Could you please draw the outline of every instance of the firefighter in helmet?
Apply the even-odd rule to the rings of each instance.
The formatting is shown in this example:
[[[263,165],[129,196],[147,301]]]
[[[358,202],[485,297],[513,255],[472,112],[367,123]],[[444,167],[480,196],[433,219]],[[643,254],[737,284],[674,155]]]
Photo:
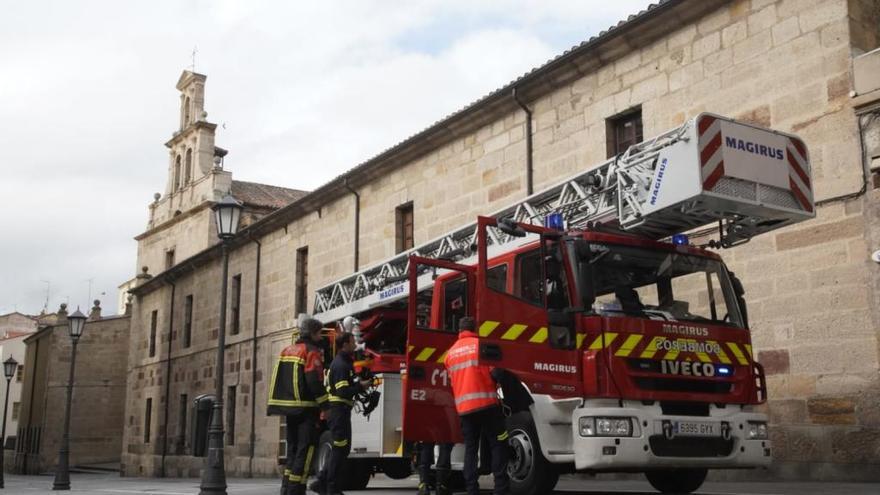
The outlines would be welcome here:
[[[459,321],[459,330],[458,339],[449,350],[445,358],[445,364],[451,379],[456,409],[460,417],[465,446],[465,455],[463,471],[468,495],[475,495],[479,494],[478,473],[478,453],[482,434],[487,437],[491,448],[492,470],[494,477],[494,495],[508,495],[510,481],[507,472],[509,453],[507,442],[508,436],[505,419],[497,392],[497,385],[491,374],[492,368],[479,364],[479,347],[478,336],[475,332],[475,322],[473,318],[465,317]]]
[[[310,490],[323,495],[337,495],[342,493],[338,488],[338,482],[342,465],[350,452],[352,431],[351,422],[351,412],[356,395],[370,386],[371,381],[363,381],[354,373],[353,358],[355,343],[353,333],[339,333],[336,338],[337,353],[330,367],[327,390],[329,390],[327,420],[332,440],[331,456],[318,475],[317,480],[309,486]]]
[[[304,495],[310,467],[318,439],[319,427],[319,408],[326,404],[328,397],[323,386],[323,351],[320,345],[322,324],[317,320],[309,318],[302,321],[300,333],[293,344],[283,349],[275,366],[270,386],[267,414],[284,416],[286,421],[286,431],[287,457],[282,484],[281,495]]]

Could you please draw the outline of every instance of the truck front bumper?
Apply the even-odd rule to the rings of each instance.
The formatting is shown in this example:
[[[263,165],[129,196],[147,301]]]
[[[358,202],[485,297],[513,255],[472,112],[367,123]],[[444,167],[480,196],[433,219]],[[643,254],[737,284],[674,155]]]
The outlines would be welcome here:
[[[584,407],[576,408],[572,414],[572,430],[576,469],[596,471],[641,470],[661,468],[755,468],[769,465],[771,461],[771,447],[769,438],[749,438],[749,432],[754,426],[768,422],[766,415],[743,410],[740,406],[717,407],[712,404],[709,416],[688,416],[664,415],[658,404],[647,406],[641,403],[625,401],[622,408],[606,404],[591,404],[588,400]],[[585,436],[580,429],[581,418],[631,418],[631,436]]]

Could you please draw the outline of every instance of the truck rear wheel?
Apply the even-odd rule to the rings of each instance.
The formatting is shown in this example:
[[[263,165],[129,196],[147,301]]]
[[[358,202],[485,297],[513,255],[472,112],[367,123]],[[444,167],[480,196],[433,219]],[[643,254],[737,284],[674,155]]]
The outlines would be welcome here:
[[[508,470],[510,477],[512,495],[544,495],[552,492],[558,481],[559,475],[558,470],[544,458],[534,424],[531,415],[527,412],[521,412],[510,417],[507,421],[511,454]]]
[[[688,494],[693,492],[700,488],[706,478],[708,469],[670,469],[645,472],[645,475],[650,484],[657,490],[665,494]]]

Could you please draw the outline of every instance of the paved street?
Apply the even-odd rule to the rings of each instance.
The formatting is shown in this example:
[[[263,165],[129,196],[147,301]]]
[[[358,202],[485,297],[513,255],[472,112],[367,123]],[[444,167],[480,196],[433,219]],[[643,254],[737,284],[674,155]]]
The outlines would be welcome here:
[[[193,495],[198,493],[198,479],[150,479],[122,478],[114,474],[72,474],[72,492],[100,495]],[[706,483],[699,493],[705,495],[874,495],[880,491],[880,484],[858,483],[720,483]],[[610,494],[646,495],[655,493],[646,482],[596,481],[562,478],[556,493],[567,494],[597,495]],[[29,495],[56,494],[51,489],[53,478],[49,476],[20,476],[7,474],[5,493]],[[365,491],[347,492],[348,495],[364,494],[375,495],[414,495],[416,485],[415,479],[395,481],[380,476],[371,482],[371,488]],[[230,495],[274,495],[278,493],[276,481],[267,479],[233,479],[228,482]]]

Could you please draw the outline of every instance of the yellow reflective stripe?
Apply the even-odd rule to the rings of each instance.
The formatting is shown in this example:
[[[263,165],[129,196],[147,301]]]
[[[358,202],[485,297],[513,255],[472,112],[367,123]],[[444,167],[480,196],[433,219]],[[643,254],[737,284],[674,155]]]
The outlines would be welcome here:
[[[415,358],[416,361],[427,361],[436,350],[435,348],[431,347],[425,347]]]
[[[294,475],[292,474],[288,476],[289,481],[291,482],[298,483],[302,482],[302,476],[300,475]]]
[[[319,403],[319,404],[327,401],[329,397],[329,394],[326,394],[317,398],[316,397],[316,402]]]
[[[502,441],[508,439],[509,435],[510,434],[506,431],[501,434],[497,436],[497,440]]]
[[[615,356],[625,357],[629,355],[635,347],[641,340],[643,337],[642,335],[634,334],[627,337],[627,338],[615,354]]]
[[[338,382],[333,386],[338,389],[339,388],[349,386],[349,384],[348,380],[343,380]]]
[[[284,471],[284,476],[290,476],[288,475],[292,474],[291,470],[287,468],[285,468]]]
[[[603,348],[603,335],[600,334],[592,343],[589,347],[589,350],[598,350]],[[604,345],[610,347],[613,341],[614,341],[618,334],[613,332],[609,332],[604,334]]]
[[[516,340],[528,327],[527,325],[519,324],[512,324],[508,329],[502,336],[501,339],[506,340]]]
[[[284,406],[291,407],[317,407],[318,404],[317,401],[286,400],[275,399],[271,399],[268,401],[268,405]]]
[[[294,397],[297,401],[300,400],[299,385],[299,364],[294,364],[293,369],[293,380],[292,385],[293,383],[292,390],[293,388]]]
[[[353,405],[353,401],[351,400],[345,399],[334,395],[330,395],[328,399],[329,402],[343,403],[347,405]]]
[[[669,360],[675,360],[678,356],[680,352],[680,351],[676,350],[672,349],[674,350],[669,350],[664,357],[664,359]]]
[[[279,359],[280,362],[290,362],[300,364],[305,364],[305,360],[302,358],[294,356],[281,356]]]
[[[749,344],[743,344],[749,356],[749,358],[753,359],[752,348],[753,347]]]
[[[658,349],[658,345],[660,341],[664,340],[664,337],[657,336],[652,339],[641,354],[640,357],[643,358],[652,358],[656,353]]]
[[[742,365],[748,365],[748,360],[739,348],[736,343],[732,342],[727,342],[728,347],[729,347],[738,361]]]
[[[309,445],[307,453],[305,463],[303,469],[303,473],[309,473],[313,454],[314,450],[314,446]],[[303,476],[303,478],[301,481],[304,485],[307,480],[307,476]]]
[[[407,353],[413,352],[411,351],[416,347],[412,345],[409,345],[408,348]]]
[[[584,339],[587,338],[585,334],[578,333],[576,336],[576,349],[580,349],[582,347]]]
[[[701,352],[695,352],[696,355],[701,362],[712,362],[712,360],[708,355],[707,353]],[[688,341],[692,343],[697,344],[697,341],[694,339],[688,339]]]
[[[448,350],[446,351],[444,351],[436,361],[438,363],[444,363],[448,352]]]
[[[270,384],[269,401],[269,405],[271,405],[272,397],[275,392],[276,382],[279,365],[277,362],[273,369],[272,376]]]
[[[724,351],[722,346],[718,345],[717,341],[707,341],[707,344],[714,346],[718,346],[718,351],[717,355],[719,360],[724,364],[731,364],[731,360]]]
[[[529,340],[529,342],[534,343],[543,343],[547,340],[548,336],[548,331],[546,327],[540,327],[535,333]]]
[[[334,440],[333,442],[333,446],[340,447],[344,447],[348,445],[348,439],[345,439],[343,440],[338,441]]]
[[[480,337],[488,337],[501,323],[497,321],[486,320],[488,321],[483,322],[480,327],[478,332]]]

